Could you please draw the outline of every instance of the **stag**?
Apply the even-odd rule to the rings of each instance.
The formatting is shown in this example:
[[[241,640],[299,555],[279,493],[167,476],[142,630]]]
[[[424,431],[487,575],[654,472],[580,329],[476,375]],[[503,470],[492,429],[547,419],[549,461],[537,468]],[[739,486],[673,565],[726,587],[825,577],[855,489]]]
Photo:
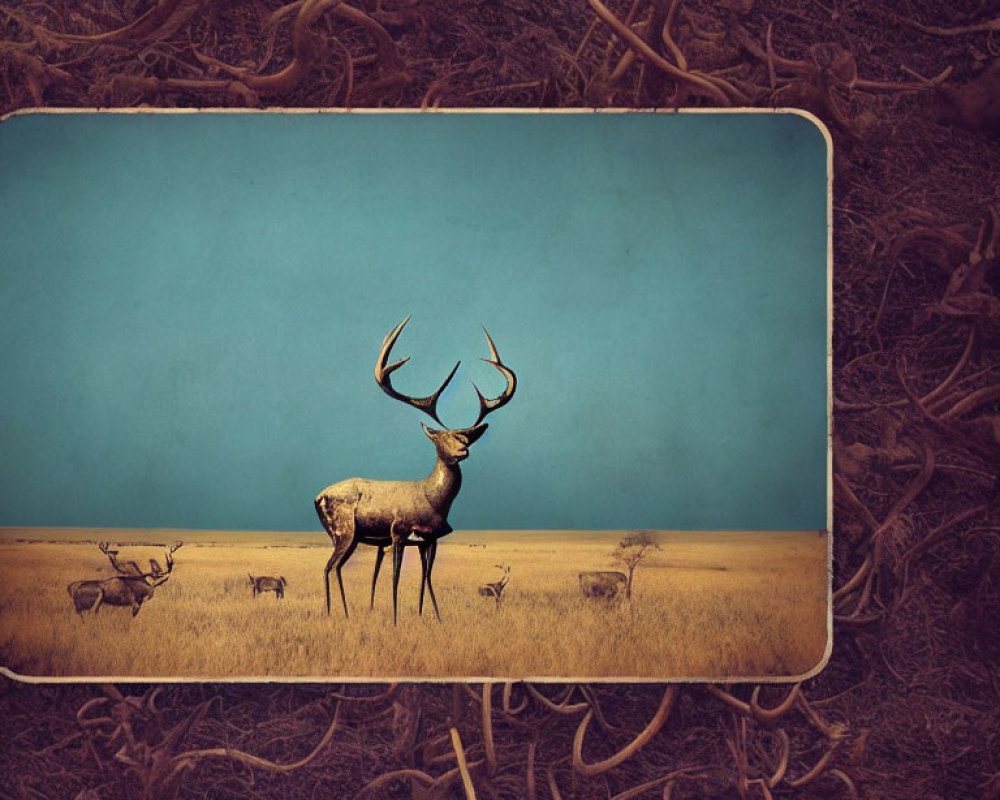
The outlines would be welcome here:
[[[485,584],[479,588],[478,592],[481,597],[494,597],[497,609],[499,607],[503,590],[509,581],[510,567],[505,565],[498,564],[494,565],[503,572],[502,578],[498,581]]]
[[[116,559],[119,551],[110,551],[107,543],[100,543],[99,547],[119,574],[109,579],[75,581],[67,586],[67,590],[73,601],[76,612],[81,615],[83,611],[92,610],[96,616],[102,604],[124,607],[130,605],[133,618],[137,615],[143,603],[153,597],[154,589],[169,578],[174,564],[173,553],[182,546],[183,542],[176,542],[165,553],[166,568],[162,567],[156,559],[149,559],[150,571],[144,573],[136,561],[120,562]]]
[[[360,543],[378,548],[371,586],[370,608],[374,603],[375,586],[386,548],[392,548],[392,570],[393,620],[396,625],[398,584],[405,546],[418,547],[422,569],[419,608],[422,615],[425,588],[431,599],[436,617],[440,618],[431,578],[439,539],[453,530],[447,521],[449,510],[461,487],[460,462],[468,457],[469,449],[486,431],[485,416],[511,401],[516,388],[516,374],[502,363],[492,339],[484,328],[491,358],[481,359],[496,368],[505,378],[506,386],[499,396],[487,399],[473,383],[480,403],[479,415],[472,427],[460,429],[435,429],[420,423],[424,433],[436,448],[437,460],[429,476],[419,481],[384,481],[353,478],[328,486],[314,499],[317,513],[333,544],[333,552],[324,570],[327,614],[331,613],[330,572],[335,571],[345,614],[349,617],[341,570]],[[436,408],[439,397],[458,369],[458,362],[439,388],[428,397],[416,398],[401,394],[392,387],[390,375],[409,361],[409,356],[389,365],[390,351],[409,320],[409,315],[384,338],[375,369],[376,383],[387,395],[425,413],[442,426]]]
[[[579,581],[584,597],[592,599],[602,599],[610,602],[620,597],[626,586],[627,578],[625,574],[616,571],[579,572]]]
[[[284,588],[287,584],[286,579],[282,576],[276,578],[269,576],[253,576],[248,573],[249,583],[252,589],[253,598],[262,593],[272,591],[275,593],[277,599],[282,599],[284,595]]]

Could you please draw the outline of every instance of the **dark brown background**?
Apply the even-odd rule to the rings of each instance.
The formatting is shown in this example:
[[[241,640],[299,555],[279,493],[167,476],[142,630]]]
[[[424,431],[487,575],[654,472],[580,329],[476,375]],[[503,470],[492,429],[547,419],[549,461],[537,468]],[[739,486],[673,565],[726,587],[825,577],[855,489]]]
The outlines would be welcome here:
[[[807,108],[828,124],[834,139],[835,647],[827,669],[789,694],[789,687],[530,686],[118,685],[31,686],[1,681],[0,798],[213,797],[466,797],[733,797],[1000,798],[1000,719],[996,673],[1000,584],[997,465],[1000,461],[1000,305],[994,295],[1000,278],[1000,3],[981,0],[876,4],[849,1],[635,0],[470,1],[356,0],[353,5],[313,0],[281,6],[280,0],[52,0],[0,4],[0,101],[4,112],[31,107],[575,107],[778,106]]]

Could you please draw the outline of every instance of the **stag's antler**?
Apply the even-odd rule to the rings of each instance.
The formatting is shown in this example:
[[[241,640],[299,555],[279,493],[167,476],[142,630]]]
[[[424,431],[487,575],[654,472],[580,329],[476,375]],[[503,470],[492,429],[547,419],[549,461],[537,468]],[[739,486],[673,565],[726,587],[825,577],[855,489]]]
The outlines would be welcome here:
[[[391,373],[403,366],[409,360],[409,356],[402,359],[392,364],[387,364],[390,352],[393,346],[412,315],[409,315],[390,332],[384,339],[375,368],[375,378],[380,388],[391,397],[421,410],[430,415],[434,420],[443,425],[437,414],[436,405],[440,395],[453,377],[461,362],[458,362],[438,389],[431,395],[421,398],[415,398],[399,393],[392,387],[390,377]]]
[[[182,541],[177,541],[165,552],[166,565],[167,565],[165,572],[169,574],[174,564],[173,553],[184,545]]]
[[[421,398],[414,398],[400,393],[391,385],[390,374],[408,362],[409,356],[391,364],[387,364],[391,350],[406,324],[411,318],[411,314],[395,327],[384,339],[375,368],[375,378],[381,389],[391,397],[421,410],[428,414],[440,424],[444,425],[437,414],[436,406],[438,399],[455,374],[461,362],[457,362],[455,366],[438,389],[431,395]],[[511,369],[502,363],[489,333],[483,328],[488,344],[491,358],[480,359],[497,368],[506,379],[506,387],[500,395],[494,398],[486,398],[474,383],[472,383],[480,402],[480,412],[472,427],[476,426],[490,413],[508,403],[513,396],[516,389],[516,375]]]
[[[158,562],[154,559],[150,559],[151,572],[142,576],[144,578],[152,578],[154,582],[154,586],[159,585],[166,581],[172,572],[174,564],[173,553],[183,545],[183,542],[175,542],[165,553],[166,569],[161,568]]]
[[[166,568],[165,570],[154,557],[149,559],[150,572],[143,572],[141,568],[136,561],[132,560],[121,562],[117,559],[118,550],[111,550],[108,542],[102,542],[98,544],[100,550],[108,557],[111,564],[122,577],[143,579],[150,578],[157,580],[169,575],[172,570],[173,562],[172,554],[184,544],[180,541],[170,546],[165,552]]]
[[[514,372],[501,362],[494,343],[484,326],[483,330],[489,346],[491,359],[480,359],[493,366],[503,374],[507,383],[506,387],[498,397],[490,399],[485,398],[477,386],[473,383],[480,402],[480,412],[472,428],[479,424],[488,414],[509,402],[512,398],[516,389],[516,376]]]
[[[99,549],[108,557],[110,562],[113,567],[120,575],[128,577],[143,577],[142,569],[136,561],[132,560],[121,562],[118,561],[117,556],[120,550],[110,550],[110,543],[101,541],[98,545]]]

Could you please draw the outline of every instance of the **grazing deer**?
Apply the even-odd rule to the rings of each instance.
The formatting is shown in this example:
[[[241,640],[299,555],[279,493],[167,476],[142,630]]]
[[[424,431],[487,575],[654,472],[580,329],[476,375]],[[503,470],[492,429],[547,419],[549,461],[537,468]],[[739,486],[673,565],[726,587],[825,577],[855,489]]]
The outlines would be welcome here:
[[[334,550],[324,571],[327,613],[331,611],[330,572],[335,570],[346,617],[348,612],[341,571],[359,544],[377,547],[377,554],[371,589],[371,607],[374,602],[375,586],[385,549],[392,547],[393,619],[396,625],[398,584],[404,548],[413,545],[418,547],[422,569],[419,610],[422,615],[425,585],[439,622],[440,617],[431,579],[438,539],[453,531],[446,519],[461,486],[460,462],[468,457],[469,449],[489,427],[482,421],[487,415],[510,401],[516,389],[516,374],[501,362],[493,341],[484,329],[491,357],[482,360],[496,368],[506,378],[506,387],[497,398],[487,399],[474,384],[480,403],[480,412],[472,428],[439,430],[420,424],[437,451],[437,460],[429,476],[419,481],[381,481],[353,478],[328,486],[314,499],[317,513],[332,542]],[[424,412],[441,425],[436,408],[439,397],[458,369],[457,363],[437,391],[427,397],[415,398],[400,394],[391,385],[390,374],[408,362],[409,357],[387,364],[391,350],[409,319],[409,315],[384,338],[375,369],[376,383],[387,395]]]
[[[276,578],[268,576],[253,576],[248,573],[249,580],[249,584],[252,588],[252,593],[254,598],[261,593],[271,591],[275,593],[277,599],[282,599],[284,595],[284,588],[287,584],[286,579],[282,576]]]
[[[502,570],[503,576],[499,581],[485,584],[479,588],[478,592],[481,597],[494,597],[496,607],[499,608],[500,603],[503,590],[509,581],[510,567],[508,566],[497,564],[496,567]]]
[[[610,602],[620,597],[626,588],[627,578],[625,574],[617,571],[596,571],[592,572],[579,572],[579,581],[584,597],[592,599],[602,599]]]
[[[161,567],[157,559],[150,559],[150,571],[144,574],[136,561],[130,561],[122,563],[117,560],[118,551],[109,551],[107,543],[100,543],[99,547],[119,574],[115,577],[102,580],[91,580],[75,581],[67,586],[67,590],[73,601],[76,612],[82,615],[82,611],[93,610],[95,616],[102,604],[132,608],[132,617],[136,616],[144,602],[153,596],[154,589],[168,579],[174,565],[173,553],[184,544],[178,541],[166,551],[166,568]]]

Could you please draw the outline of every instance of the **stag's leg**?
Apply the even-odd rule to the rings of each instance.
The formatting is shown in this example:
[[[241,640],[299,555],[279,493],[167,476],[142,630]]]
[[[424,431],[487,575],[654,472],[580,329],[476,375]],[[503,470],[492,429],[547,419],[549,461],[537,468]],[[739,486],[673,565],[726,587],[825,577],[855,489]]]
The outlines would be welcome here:
[[[377,580],[386,549],[380,545],[377,550],[375,565],[371,586],[370,603],[370,610],[373,610],[376,585]]]
[[[336,539],[333,553],[327,563],[324,572],[324,580],[327,615],[331,615],[330,572],[335,568],[346,618],[349,616],[342,579],[341,570],[343,565],[353,552],[357,544],[352,535],[350,538]]]
[[[329,580],[329,576],[337,556],[336,547],[333,553],[327,563],[324,572],[325,596],[327,616],[331,615],[331,601]]]
[[[332,565],[334,565],[343,607],[345,612],[345,617],[349,618],[348,607],[347,607],[345,591],[342,578],[342,569],[344,565],[353,553],[357,546],[358,542],[352,537],[345,548],[341,553],[339,546],[331,558],[327,565],[326,572],[326,589],[327,611],[330,615],[329,573]]]
[[[390,526],[390,536],[392,544],[393,576],[393,605],[394,625],[396,624],[397,612],[398,583],[400,578],[405,548],[409,544],[414,544],[413,540],[407,541],[414,528],[405,524],[402,520],[395,518]]]
[[[428,559],[427,550],[428,546],[427,543],[422,543],[417,546],[421,563],[421,579],[419,597],[418,612],[421,617],[424,604],[425,589],[427,578],[427,569]]]
[[[403,571],[403,550],[407,548],[403,539],[397,539],[393,536],[392,545],[392,624],[396,625],[396,615],[397,601],[396,599],[399,594],[399,573]]]
[[[92,610],[95,618],[103,601],[104,597],[104,593],[103,589],[99,589],[97,597],[92,605],[90,610]]]
[[[337,578],[345,613],[345,617],[349,617],[341,573],[341,569],[353,552],[357,545],[355,538],[355,505],[347,502],[337,502],[322,495],[315,500],[315,506],[319,517],[334,545],[334,550],[325,568],[324,579],[327,614],[331,614],[331,604],[329,578],[331,570],[336,569]]]
[[[433,567],[436,555],[437,541],[434,540],[429,543],[425,573],[425,577],[427,588],[437,620],[441,623],[441,620],[431,579]]]
[[[73,601],[75,610],[82,624],[84,621],[84,612],[92,610],[95,601],[88,606],[83,603],[82,598],[78,598],[74,596]]]
[[[74,610],[82,620],[82,609],[76,597],[76,591],[79,587],[81,582],[73,582],[67,586],[67,591],[74,606]]]

